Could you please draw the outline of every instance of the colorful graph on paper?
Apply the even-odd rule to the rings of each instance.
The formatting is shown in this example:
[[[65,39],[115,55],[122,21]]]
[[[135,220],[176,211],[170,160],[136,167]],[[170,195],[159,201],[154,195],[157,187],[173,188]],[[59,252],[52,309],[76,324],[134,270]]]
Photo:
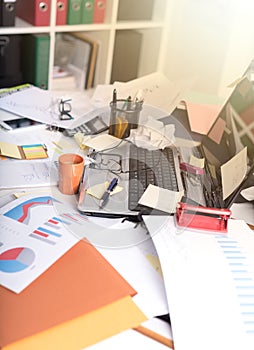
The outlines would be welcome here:
[[[34,262],[35,258],[35,254],[33,250],[29,248],[23,247],[17,247],[15,248],[9,249],[0,254],[0,271],[2,271],[8,273],[12,273],[21,271],[29,267]]]
[[[71,208],[67,206],[51,195],[43,195],[38,193],[34,195],[31,194],[21,197],[7,204],[0,209],[1,220],[0,225],[1,234],[0,249],[0,284],[8,288],[17,293],[21,292],[25,288],[75,244],[78,242],[79,238],[74,233],[74,228],[79,227],[83,230],[83,225],[86,224],[87,219]]]
[[[19,204],[10,210],[4,213],[3,215],[21,223],[28,225],[30,221],[31,213],[32,209],[36,207],[43,206],[52,206],[54,201],[56,201],[56,200],[49,196],[44,196],[42,197],[38,197],[27,200]]]
[[[216,242],[224,257],[229,268],[232,280],[234,281],[235,292],[240,306],[240,312],[242,320],[246,333],[254,335],[254,278],[253,271],[254,267],[252,259],[246,254],[246,250],[242,244],[237,239],[233,239],[226,236],[222,237],[216,237],[215,238]]]

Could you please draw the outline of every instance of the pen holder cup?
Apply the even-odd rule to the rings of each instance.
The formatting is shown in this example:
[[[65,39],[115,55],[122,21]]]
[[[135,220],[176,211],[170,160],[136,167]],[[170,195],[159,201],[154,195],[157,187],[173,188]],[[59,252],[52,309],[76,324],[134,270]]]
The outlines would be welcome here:
[[[79,187],[82,177],[84,169],[84,161],[83,157],[77,154],[64,154],[59,157],[59,190],[64,194],[76,194],[78,191]]]
[[[121,139],[128,137],[131,129],[135,129],[138,127],[140,114],[142,107],[143,101],[134,102],[130,100],[118,99],[118,100],[110,102],[110,117],[109,134]]]

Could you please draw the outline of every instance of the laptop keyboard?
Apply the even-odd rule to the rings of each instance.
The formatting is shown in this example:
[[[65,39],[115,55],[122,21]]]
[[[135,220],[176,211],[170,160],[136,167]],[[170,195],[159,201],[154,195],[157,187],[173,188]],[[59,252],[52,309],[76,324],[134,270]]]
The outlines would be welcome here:
[[[162,150],[149,150],[137,147],[131,143],[130,147],[129,168],[129,203],[128,201],[129,210],[141,210],[144,206],[139,205],[138,202],[148,185],[151,184],[174,191],[178,191],[178,187],[174,161],[173,150],[170,148],[166,148]]]

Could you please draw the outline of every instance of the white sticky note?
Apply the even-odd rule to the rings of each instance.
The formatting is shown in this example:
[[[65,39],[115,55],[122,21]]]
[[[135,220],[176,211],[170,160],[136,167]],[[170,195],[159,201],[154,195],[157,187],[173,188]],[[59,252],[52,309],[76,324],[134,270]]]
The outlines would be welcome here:
[[[233,157],[227,162],[221,166],[222,183],[223,195],[223,199],[225,199],[240,185],[244,178],[247,172],[247,147],[245,147],[245,148]]]
[[[108,187],[109,186],[109,182],[105,182],[103,183],[97,184],[90,187],[86,190],[87,194],[88,194],[98,199],[101,199],[104,193]],[[121,191],[122,191],[123,188],[122,187],[117,185],[110,194],[111,195],[115,194]]]
[[[192,165],[200,168],[204,168],[205,163],[205,159],[203,158],[198,158],[192,155],[191,155],[189,164],[190,163]]]
[[[112,147],[116,147],[122,140],[120,140],[120,139],[108,134],[102,134],[85,141],[85,145],[98,151],[101,151]]]
[[[177,204],[181,199],[183,195],[183,192],[177,192],[171,191],[167,189],[161,188],[157,186],[149,184],[149,185],[142,196],[141,197],[139,201],[139,204],[147,206],[156,209],[169,213],[174,213],[176,209]]]

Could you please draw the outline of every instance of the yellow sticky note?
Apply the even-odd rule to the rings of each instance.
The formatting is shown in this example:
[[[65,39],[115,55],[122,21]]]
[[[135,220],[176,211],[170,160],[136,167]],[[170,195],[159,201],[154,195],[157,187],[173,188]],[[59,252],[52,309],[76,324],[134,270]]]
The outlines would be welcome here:
[[[17,145],[12,144],[5,142],[0,142],[0,149],[1,155],[13,158],[21,159],[22,158],[19,150]]]
[[[104,193],[108,187],[109,186],[109,182],[105,182],[103,183],[94,185],[94,186],[89,187],[86,191],[86,193],[98,199],[101,199]],[[110,194],[111,195],[118,193],[118,192],[122,191],[123,188],[117,185]]]

